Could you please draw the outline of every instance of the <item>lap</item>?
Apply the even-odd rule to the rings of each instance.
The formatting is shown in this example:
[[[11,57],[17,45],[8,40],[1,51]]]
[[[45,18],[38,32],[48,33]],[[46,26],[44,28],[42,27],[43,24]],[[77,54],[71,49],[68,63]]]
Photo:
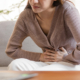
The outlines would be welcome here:
[[[30,65],[28,64],[32,65],[30,64],[34,65],[35,64],[39,66],[44,66],[49,65],[43,62],[38,61],[34,61],[27,59],[23,58],[19,58],[14,60],[10,63],[14,62],[12,63],[19,64],[21,63],[24,64],[28,65],[26,64]]]
[[[14,67],[16,67],[12,65],[17,65],[17,67],[21,70],[28,70],[26,69],[31,70],[32,70],[36,71],[34,70],[39,71],[65,71],[76,70],[80,70],[80,65],[74,65],[70,63],[66,62],[42,62],[38,61],[40,62],[34,61],[32,61],[24,58],[21,58],[13,60],[10,64],[11,66],[9,68],[13,66]]]
[[[74,65],[70,63],[61,61],[62,62],[45,62],[49,64],[49,65],[42,67],[36,70],[41,71],[80,71],[80,65]]]
[[[41,67],[48,65],[42,62],[39,62],[30,60],[23,58],[18,58],[20,59],[16,59],[11,62],[8,67],[8,70],[15,70],[20,71],[18,70],[25,71],[29,71],[40,68]]]

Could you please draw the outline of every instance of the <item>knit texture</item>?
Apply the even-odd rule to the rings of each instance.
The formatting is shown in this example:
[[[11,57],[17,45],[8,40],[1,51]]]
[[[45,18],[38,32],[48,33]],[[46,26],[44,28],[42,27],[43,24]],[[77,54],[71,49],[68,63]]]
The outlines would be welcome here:
[[[25,58],[36,61],[39,61],[40,56],[42,53],[33,52],[27,51],[25,51],[21,49],[23,40],[29,36],[30,36],[35,43],[43,50],[44,53],[45,49],[51,49],[55,48],[56,51],[59,50],[59,47],[63,47],[67,50],[68,54],[69,55],[64,55],[63,60],[65,61],[69,61],[75,63],[80,63],[80,16],[78,11],[73,4],[67,1],[65,1],[63,5],[61,5],[57,6],[55,11],[54,16],[53,18],[51,27],[47,36],[45,35],[40,26],[35,16],[35,13],[30,9],[26,9],[20,14],[18,19],[15,25],[14,31],[13,32],[8,43],[6,50],[7,55],[8,55],[13,58],[15,59],[18,58]]]

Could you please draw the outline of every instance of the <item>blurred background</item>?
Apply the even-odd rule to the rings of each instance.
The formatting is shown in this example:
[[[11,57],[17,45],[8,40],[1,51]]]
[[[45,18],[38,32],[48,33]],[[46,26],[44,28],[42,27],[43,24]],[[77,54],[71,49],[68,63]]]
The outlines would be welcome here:
[[[19,15],[24,9],[27,4],[27,1],[29,0],[0,0],[0,21],[13,21],[17,20],[17,19]],[[80,0],[71,0],[75,5],[79,12],[80,14],[80,6],[79,3],[80,5]]]

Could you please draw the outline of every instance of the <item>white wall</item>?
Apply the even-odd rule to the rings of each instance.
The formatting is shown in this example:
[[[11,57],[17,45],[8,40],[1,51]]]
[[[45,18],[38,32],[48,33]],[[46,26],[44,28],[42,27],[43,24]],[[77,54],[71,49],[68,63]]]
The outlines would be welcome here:
[[[79,11],[80,13],[80,0],[75,0],[75,2],[74,2],[76,6],[76,7]]]
[[[27,3],[27,0],[24,0],[26,1],[22,4],[23,6],[19,8],[21,9],[15,8],[14,11],[7,15],[1,14],[0,15],[0,21],[11,20],[11,19],[15,20],[14,17],[20,14],[20,11],[21,13],[24,9]],[[0,10],[5,10],[3,9],[11,10],[12,3],[13,4],[19,3],[23,0],[0,0]]]

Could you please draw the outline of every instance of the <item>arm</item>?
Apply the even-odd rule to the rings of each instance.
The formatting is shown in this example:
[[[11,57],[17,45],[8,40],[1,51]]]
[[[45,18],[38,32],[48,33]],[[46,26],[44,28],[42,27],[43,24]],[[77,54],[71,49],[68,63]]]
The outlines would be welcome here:
[[[18,19],[15,25],[14,32],[13,30],[12,36],[11,36],[7,46],[6,51],[7,55],[14,59],[19,58],[25,58],[36,61],[39,61],[39,56],[40,58],[41,53],[32,52],[26,51],[21,49],[23,40],[27,37],[29,36],[29,34],[26,26],[24,22],[24,20],[22,16],[24,14],[21,14]],[[27,45],[27,44],[26,43],[26,45]]]
[[[72,61],[72,62],[80,64],[80,16],[78,11],[75,7],[71,7],[69,8],[65,11],[64,17],[65,21],[65,22],[69,28],[73,36],[77,43],[75,50],[70,54],[65,56],[64,55],[64,60]]]

